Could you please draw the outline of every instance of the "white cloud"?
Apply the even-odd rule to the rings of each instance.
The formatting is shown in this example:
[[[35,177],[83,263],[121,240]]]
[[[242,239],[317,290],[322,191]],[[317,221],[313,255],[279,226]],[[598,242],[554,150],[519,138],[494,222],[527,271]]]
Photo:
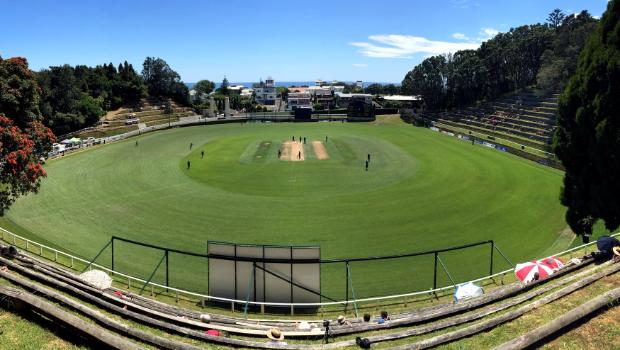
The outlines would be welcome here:
[[[481,33],[482,33],[488,37],[489,39],[493,37],[499,33],[500,32],[496,29],[492,28],[483,28],[481,29]]]
[[[488,27],[484,27],[486,28],[481,28],[475,41],[480,43],[488,40],[491,39],[501,32],[500,31],[494,28]]]
[[[368,65],[363,63],[355,63],[354,62],[353,67],[358,68],[364,68],[368,67]]]
[[[460,50],[475,49],[479,47],[480,43],[470,43],[454,42],[434,41],[422,37],[392,34],[390,35],[373,35],[368,37],[371,42],[353,42],[349,44],[360,48],[360,51],[364,56],[378,58],[410,58],[417,53],[436,55],[455,52]]]
[[[458,40],[469,40],[469,37],[462,33],[457,33],[459,32],[452,34],[452,37]]]

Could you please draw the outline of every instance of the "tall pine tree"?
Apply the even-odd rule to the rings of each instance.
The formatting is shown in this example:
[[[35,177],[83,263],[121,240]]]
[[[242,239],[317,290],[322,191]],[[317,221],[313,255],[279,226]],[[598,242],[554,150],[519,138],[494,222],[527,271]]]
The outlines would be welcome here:
[[[589,39],[579,59],[578,68],[561,96],[559,104],[558,126],[554,141],[554,149],[566,169],[561,196],[561,203],[568,207],[566,218],[568,223],[577,234],[591,235],[593,224],[599,219],[603,220],[607,229],[614,230],[620,226],[620,0],[611,0],[597,29]]]

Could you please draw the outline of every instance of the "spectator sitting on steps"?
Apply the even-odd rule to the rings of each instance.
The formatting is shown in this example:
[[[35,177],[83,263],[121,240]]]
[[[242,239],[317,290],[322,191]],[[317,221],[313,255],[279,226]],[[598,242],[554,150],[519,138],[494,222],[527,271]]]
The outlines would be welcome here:
[[[604,260],[608,260],[612,258],[616,260],[620,259],[620,241],[616,238],[604,235],[598,238],[596,244],[601,256]]]
[[[379,324],[383,324],[387,321],[391,319],[390,318],[388,315],[387,311],[381,311],[380,316],[380,317],[377,322]]]
[[[285,346],[289,345],[287,343],[282,340],[284,340],[284,336],[281,331],[277,328],[271,328],[267,333],[267,337],[271,340],[266,344],[270,345],[281,346]]]
[[[337,323],[340,325],[346,325],[350,326],[351,324],[351,322],[346,319],[343,315],[339,315],[337,319]]]

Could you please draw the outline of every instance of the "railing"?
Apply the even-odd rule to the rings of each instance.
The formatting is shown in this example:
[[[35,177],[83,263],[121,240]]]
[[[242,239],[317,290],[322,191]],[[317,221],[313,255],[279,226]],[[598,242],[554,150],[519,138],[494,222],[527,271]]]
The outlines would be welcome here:
[[[90,268],[94,267],[106,271],[114,276],[118,276],[127,279],[127,284],[129,288],[132,282],[139,283],[151,287],[151,291],[154,287],[164,290],[169,290],[175,293],[178,300],[180,294],[196,298],[200,298],[203,302],[213,300],[221,302],[231,303],[234,307],[234,303],[261,306],[310,307],[317,307],[337,305],[346,305],[365,302],[378,301],[433,294],[437,294],[456,288],[452,285],[439,288],[385,296],[357,299],[315,303],[284,303],[262,302],[216,297],[167,286],[145,280],[126,274],[115,271],[106,267],[81,258],[23,237],[0,227],[0,231],[2,240],[16,246],[19,240],[25,243],[26,251],[30,253],[36,253],[30,251],[30,245],[39,246],[39,251],[37,255],[45,258],[44,254],[44,250],[53,253],[54,259],[47,259],[59,263],[58,257],[61,256],[70,261],[69,267],[75,270],[75,262],[77,261],[84,264]],[[475,283],[499,277],[503,277],[508,273],[514,271],[514,267],[497,273],[479,278],[471,281]],[[593,241],[552,255],[555,256],[563,256],[588,247],[589,247],[597,242]],[[613,237],[620,235],[620,232],[610,235]]]

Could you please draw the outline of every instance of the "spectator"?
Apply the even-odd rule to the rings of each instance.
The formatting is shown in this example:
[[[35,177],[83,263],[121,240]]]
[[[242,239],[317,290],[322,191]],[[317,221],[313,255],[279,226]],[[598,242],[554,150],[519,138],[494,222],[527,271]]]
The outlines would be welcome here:
[[[281,331],[277,328],[272,328],[267,332],[267,336],[270,340],[267,345],[283,346],[287,346],[288,344],[287,343],[282,340],[284,340],[284,336]]]
[[[600,236],[597,241],[597,247],[600,252],[602,257],[607,260],[615,256],[613,255],[620,255],[620,241],[614,237],[606,236]]]
[[[342,315],[339,315],[337,319],[337,323],[340,325],[349,325],[350,327],[351,323]]]
[[[371,316],[371,315],[367,313],[363,315],[363,318],[364,322],[370,322]]]
[[[381,311],[380,316],[380,317],[377,322],[378,324],[382,324],[391,319],[390,318],[388,315],[387,311]]]

